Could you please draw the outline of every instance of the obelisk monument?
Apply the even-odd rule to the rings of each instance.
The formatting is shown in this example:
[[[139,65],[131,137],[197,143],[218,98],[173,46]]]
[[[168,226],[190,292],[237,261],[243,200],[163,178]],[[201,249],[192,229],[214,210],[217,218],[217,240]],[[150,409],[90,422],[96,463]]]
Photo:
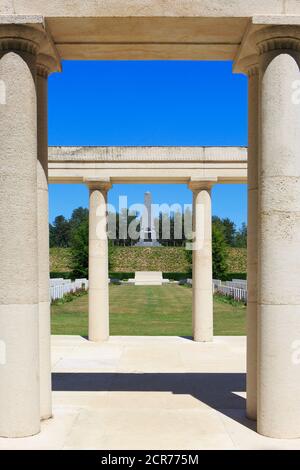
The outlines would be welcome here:
[[[141,218],[140,239],[136,246],[161,246],[157,241],[157,237],[155,227],[152,206],[152,196],[150,192],[146,192],[144,195],[144,210]]]

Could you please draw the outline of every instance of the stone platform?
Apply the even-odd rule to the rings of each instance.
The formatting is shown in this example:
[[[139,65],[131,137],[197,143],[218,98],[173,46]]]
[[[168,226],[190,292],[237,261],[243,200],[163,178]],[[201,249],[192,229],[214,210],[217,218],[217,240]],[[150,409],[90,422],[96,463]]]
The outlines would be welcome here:
[[[53,336],[52,341],[53,390],[54,418],[42,423],[42,433],[30,438],[14,439],[0,439],[0,449],[167,449],[300,449],[300,440],[276,440],[262,437],[255,432],[255,424],[245,418],[245,351],[246,341],[244,337],[216,337],[214,343],[194,343],[189,339],[177,337],[111,337],[107,343],[91,343],[79,336]]]
[[[148,271],[137,271],[139,272],[135,272],[135,278],[129,281],[131,281],[136,286],[160,286],[162,285],[164,281],[162,272]]]

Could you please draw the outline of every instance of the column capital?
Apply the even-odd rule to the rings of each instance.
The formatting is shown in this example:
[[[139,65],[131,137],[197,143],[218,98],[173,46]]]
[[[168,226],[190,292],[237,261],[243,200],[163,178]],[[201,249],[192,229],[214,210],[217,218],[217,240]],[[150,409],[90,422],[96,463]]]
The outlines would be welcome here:
[[[56,60],[52,57],[48,55],[44,54],[38,54],[37,59],[37,75],[44,78],[48,78],[49,75],[54,72],[60,71],[60,69],[59,65]]]
[[[98,190],[106,192],[110,190],[112,186],[112,184],[110,178],[109,178],[88,177],[83,179],[83,182],[87,185],[90,190]]]
[[[45,33],[40,30],[30,26],[22,24],[0,24],[0,52],[4,52],[13,50],[21,52],[26,52],[36,56],[40,48],[42,43],[45,39]]]
[[[250,77],[256,74],[260,70],[264,68],[262,65],[262,56],[268,53],[276,55],[282,51],[288,51],[291,55],[298,56],[296,60],[300,62],[299,58],[300,46],[300,18],[297,24],[262,23],[259,18],[252,18],[252,22],[250,23],[245,35],[236,55],[233,68],[234,73],[244,73]]]
[[[257,54],[252,54],[239,60],[235,65],[235,73],[241,73],[248,76],[249,78],[253,76],[259,75],[260,67],[259,55]]]
[[[50,68],[50,73],[54,71],[61,71],[61,64],[60,57],[53,40],[47,28],[43,17],[38,16],[34,17],[21,16],[17,15],[0,15],[0,55],[10,51],[16,51],[22,53],[28,53],[34,55],[34,56],[41,55],[40,64]],[[44,69],[42,73],[44,75],[47,71]],[[45,59],[45,57],[49,57],[49,59]]]
[[[191,178],[188,184],[189,189],[193,190],[191,191],[209,190],[218,182],[218,178],[206,177],[203,177],[199,178]]]
[[[284,25],[273,25],[268,27],[261,29],[255,32],[250,36],[250,40],[256,49],[258,54],[261,55],[265,53],[274,51],[279,50],[287,50],[300,52],[300,26]]]

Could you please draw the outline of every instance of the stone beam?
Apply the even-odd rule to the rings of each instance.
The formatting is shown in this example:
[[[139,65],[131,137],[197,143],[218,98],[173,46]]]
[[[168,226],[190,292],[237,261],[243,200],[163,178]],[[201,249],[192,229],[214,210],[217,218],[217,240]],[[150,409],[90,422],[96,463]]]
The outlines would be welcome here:
[[[296,0],[236,0],[232,2],[221,0],[97,0],[91,2],[55,0],[50,2],[45,0],[2,0],[0,6],[0,15],[9,16],[12,22],[17,22],[19,17],[40,15],[44,17],[57,49],[62,59],[89,60],[232,60],[236,57],[249,23],[253,17],[270,22],[284,16],[294,21],[295,16],[300,15],[300,4]]]
[[[81,183],[88,178],[111,178],[112,183],[169,183],[186,183],[192,178],[218,178],[219,183],[247,183],[247,149],[242,147],[104,147],[49,147],[49,183]]]

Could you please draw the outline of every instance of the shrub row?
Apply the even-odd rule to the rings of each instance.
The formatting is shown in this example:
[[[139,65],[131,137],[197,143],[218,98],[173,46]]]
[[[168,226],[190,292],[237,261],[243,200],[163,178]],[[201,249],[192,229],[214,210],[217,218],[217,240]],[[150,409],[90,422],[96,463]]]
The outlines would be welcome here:
[[[247,280],[247,273],[245,272],[240,272],[242,273],[236,272],[232,273],[227,273],[226,276],[223,277],[222,281],[231,281],[232,279]]]
[[[192,272],[177,273],[171,272],[167,272],[163,274],[163,278],[172,280],[179,281],[183,279],[192,278]],[[123,280],[127,280],[135,277],[135,272],[110,272],[109,277],[113,279]],[[229,273],[223,277],[222,281],[228,281],[234,279],[240,279],[247,280],[247,273],[244,272],[240,273],[236,272],[234,273]],[[51,272],[49,277],[53,278],[75,279],[71,272]]]

